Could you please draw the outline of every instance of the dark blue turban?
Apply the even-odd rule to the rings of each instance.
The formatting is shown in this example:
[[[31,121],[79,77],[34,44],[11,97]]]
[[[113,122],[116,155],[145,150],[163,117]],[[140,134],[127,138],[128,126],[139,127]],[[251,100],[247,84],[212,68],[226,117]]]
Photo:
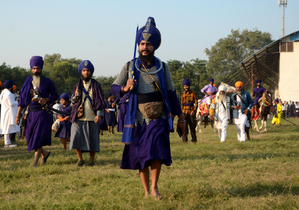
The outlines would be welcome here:
[[[8,80],[4,82],[3,87],[6,88],[12,88],[14,83],[13,80]]]
[[[69,95],[66,93],[62,93],[60,97],[60,99],[63,99],[68,102],[69,100]]]
[[[108,90],[106,95],[108,99],[111,95],[113,94],[109,91],[111,90]]]
[[[259,83],[261,83],[261,80],[257,79],[259,80],[256,80],[256,84]]]
[[[34,66],[37,66],[41,68],[42,71],[44,62],[42,57],[40,56],[32,56],[30,60],[30,67],[32,70]]]
[[[79,65],[78,67],[78,71],[81,75],[82,74],[82,70],[85,68],[88,68],[91,72],[92,75],[94,72],[94,67],[92,63],[88,60],[83,60]]]
[[[138,30],[136,39],[138,44],[139,45],[142,40],[149,41],[153,46],[155,50],[158,49],[161,43],[161,35],[159,31],[156,27],[155,21],[154,18],[150,17],[149,16],[146,25],[142,27]]]
[[[279,99],[275,99],[274,102],[277,103],[279,102]]]
[[[191,81],[190,83],[189,79],[184,79],[183,81],[183,85],[191,86],[189,85],[191,85]]]
[[[214,80],[215,79],[211,78],[210,77],[209,82],[213,82],[214,84]]]

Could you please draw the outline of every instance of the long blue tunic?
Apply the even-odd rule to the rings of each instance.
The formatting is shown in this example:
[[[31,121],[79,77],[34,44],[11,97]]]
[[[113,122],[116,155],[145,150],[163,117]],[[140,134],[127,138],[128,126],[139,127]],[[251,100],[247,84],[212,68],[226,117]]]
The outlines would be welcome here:
[[[51,127],[53,122],[53,118],[52,114],[50,114],[43,110],[40,104],[36,102],[31,100],[30,88],[32,88],[32,78],[30,75],[26,80],[21,90],[20,96],[19,107],[26,108],[29,104],[29,112],[27,120],[26,133],[26,138],[28,146],[28,151],[31,151],[35,149],[38,149],[44,146],[51,145]],[[42,76],[40,85],[38,89],[39,93],[42,98],[49,98],[52,104],[58,99],[58,93],[53,82],[49,78]]]

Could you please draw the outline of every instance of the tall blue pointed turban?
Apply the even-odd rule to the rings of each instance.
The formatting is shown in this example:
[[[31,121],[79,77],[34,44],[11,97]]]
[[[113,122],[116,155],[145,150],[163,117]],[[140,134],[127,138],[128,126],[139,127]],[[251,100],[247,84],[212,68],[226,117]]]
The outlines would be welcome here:
[[[14,83],[13,84],[13,80],[6,80],[3,85],[4,88],[12,88]]]
[[[32,56],[30,60],[30,67],[32,70],[34,66],[37,66],[41,68],[42,71],[44,63],[44,62],[42,57],[40,56]]]
[[[79,65],[78,67],[78,71],[81,75],[82,74],[82,70],[85,68],[88,68],[91,72],[92,75],[94,72],[94,67],[92,63],[88,60],[83,60]]]
[[[256,80],[256,84],[259,83],[261,83],[261,80],[257,79],[259,80]]]
[[[139,45],[142,40],[149,41],[153,46],[155,50],[158,49],[161,43],[161,35],[159,31],[156,27],[155,21],[153,17],[148,17],[148,19],[145,26],[142,27],[138,30],[136,39],[138,44]]]
[[[60,99],[63,99],[68,102],[69,100],[69,95],[66,93],[62,93],[60,97]]]
[[[185,85],[190,86],[191,84],[190,80],[188,79],[184,79],[183,81],[183,85]]]

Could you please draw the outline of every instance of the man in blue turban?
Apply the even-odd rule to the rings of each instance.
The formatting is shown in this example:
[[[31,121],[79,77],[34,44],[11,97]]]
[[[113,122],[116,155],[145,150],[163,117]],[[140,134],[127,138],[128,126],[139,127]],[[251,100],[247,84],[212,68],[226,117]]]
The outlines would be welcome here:
[[[85,165],[90,166],[95,166],[94,160],[96,152],[100,152],[99,131],[99,127],[98,123],[101,123],[101,117],[105,116],[103,110],[105,106],[104,99],[104,95],[100,84],[94,79],[91,78],[94,72],[94,67],[92,63],[88,60],[83,60],[78,67],[78,72],[80,73],[81,77],[80,81],[76,84],[72,92],[72,100],[73,106],[71,114],[71,119],[72,125],[71,130],[70,145],[70,149],[75,149],[78,157],[77,165],[80,167],[86,164],[81,153],[86,152],[90,152],[90,161]],[[83,113],[79,111],[83,109]],[[83,115],[78,114],[82,113]]]
[[[20,100],[18,106],[19,106],[16,118],[16,122],[19,126],[22,111],[25,107],[27,112],[26,117],[27,121],[26,130],[26,138],[28,146],[28,151],[35,150],[35,155],[34,159],[33,166],[37,166],[41,154],[42,156],[42,164],[45,164],[50,154],[50,151],[43,150],[43,146],[51,146],[51,136],[52,132],[51,127],[53,122],[53,118],[52,113],[46,112],[43,108],[47,103],[52,104],[58,99],[58,94],[55,86],[53,82],[48,78],[42,75],[43,64],[44,64],[42,56],[33,56],[30,60],[30,64],[32,76],[29,76],[26,80],[21,90]],[[31,100],[34,96],[38,98],[35,100]]]
[[[196,92],[190,89],[191,83],[188,78],[183,80],[183,85],[185,92],[182,93],[181,98],[181,106],[184,117],[184,121],[185,119],[186,121],[185,133],[182,134],[182,138],[183,142],[187,142],[188,140],[188,125],[189,125],[192,138],[192,142],[197,142],[196,134],[195,130],[197,122],[196,121],[196,112],[198,104],[198,97]]]
[[[14,144],[10,135],[19,132],[19,126],[15,124],[15,119],[17,111],[17,106],[18,102],[15,99],[12,93],[13,85],[13,80],[8,80],[4,82],[3,86],[4,90],[1,92],[0,99],[1,108],[0,113],[1,111],[0,126],[0,134],[4,134],[4,144],[5,142],[4,148],[8,148],[15,147],[18,145]]]
[[[154,18],[149,17],[145,25],[139,29],[136,35],[136,41],[138,45],[139,56],[135,61],[135,65],[133,68],[133,60],[126,63],[111,88],[111,93],[117,97],[121,97],[126,93],[130,91],[129,103],[128,104],[122,138],[122,142],[126,144],[124,148],[123,156],[121,164],[121,169],[130,169],[139,170],[140,177],[145,191],[145,197],[149,195],[150,190],[155,199],[161,198],[157,184],[162,164],[170,166],[172,162],[170,150],[169,132],[174,132],[172,116],[179,115],[178,125],[184,134],[185,126],[185,122],[178,99],[175,92],[170,71],[167,65],[158,58],[154,56],[154,52],[158,49],[161,43],[161,35],[156,26]],[[151,166],[152,184],[150,189],[149,182],[149,166]]]

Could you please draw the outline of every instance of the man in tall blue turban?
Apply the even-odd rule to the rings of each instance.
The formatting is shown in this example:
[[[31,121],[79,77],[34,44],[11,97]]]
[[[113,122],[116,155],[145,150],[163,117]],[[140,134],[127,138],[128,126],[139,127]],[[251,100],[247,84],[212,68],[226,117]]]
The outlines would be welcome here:
[[[16,118],[16,122],[19,126],[21,115],[21,113],[24,108],[29,107],[26,110],[27,113],[26,138],[28,146],[28,151],[35,150],[35,154],[33,166],[37,166],[40,155],[42,155],[42,164],[45,164],[50,154],[50,151],[43,150],[43,146],[51,146],[51,128],[53,121],[53,117],[51,113],[46,112],[43,108],[47,103],[53,104],[58,98],[58,94],[54,84],[50,79],[42,75],[41,76],[44,62],[42,56],[33,56],[30,60],[30,64],[32,75],[27,78],[21,90],[20,99],[18,106],[19,106]],[[37,100],[32,100],[33,96],[38,96]]]
[[[170,166],[172,162],[170,150],[169,132],[174,132],[172,116],[179,115],[178,125],[183,132],[185,131],[185,123],[178,98],[177,98],[168,66],[158,58],[154,56],[154,52],[158,49],[161,43],[161,35],[156,26],[154,18],[149,17],[145,26],[141,27],[136,35],[136,41],[138,45],[139,56],[135,61],[135,65],[133,68],[133,61],[126,63],[111,88],[111,93],[117,97],[121,97],[131,90],[127,112],[122,137],[122,142],[126,143],[121,164],[121,169],[138,169],[145,192],[145,197],[147,197],[150,191],[149,180],[149,166],[151,166],[151,173],[152,177],[151,192],[155,199],[161,199],[157,184],[162,164]],[[129,67],[127,71],[127,64]]]
[[[95,80],[91,78],[94,72],[94,67],[92,63],[88,60],[84,60],[79,64],[78,71],[81,76],[80,80],[75,86],[72,93],[72,100],[73,106],[71,114],[71,123],[72,121],[70,144],[70,149],[75,149],[78,157],[77,165],[80,167],[85,164],[82,154],[84,152],[90,152],[90,161],[85,165],[90,166],[95,166],[94,160],[96,152],[100,152],[99,131],[99,127],[98,123],[101,123],[101,118],[104,114],[103,110],[105,106],[104,99],[104,95],[100,84]],[[83,107],[83,115],[81,116],[77,114],[79,109]]]

